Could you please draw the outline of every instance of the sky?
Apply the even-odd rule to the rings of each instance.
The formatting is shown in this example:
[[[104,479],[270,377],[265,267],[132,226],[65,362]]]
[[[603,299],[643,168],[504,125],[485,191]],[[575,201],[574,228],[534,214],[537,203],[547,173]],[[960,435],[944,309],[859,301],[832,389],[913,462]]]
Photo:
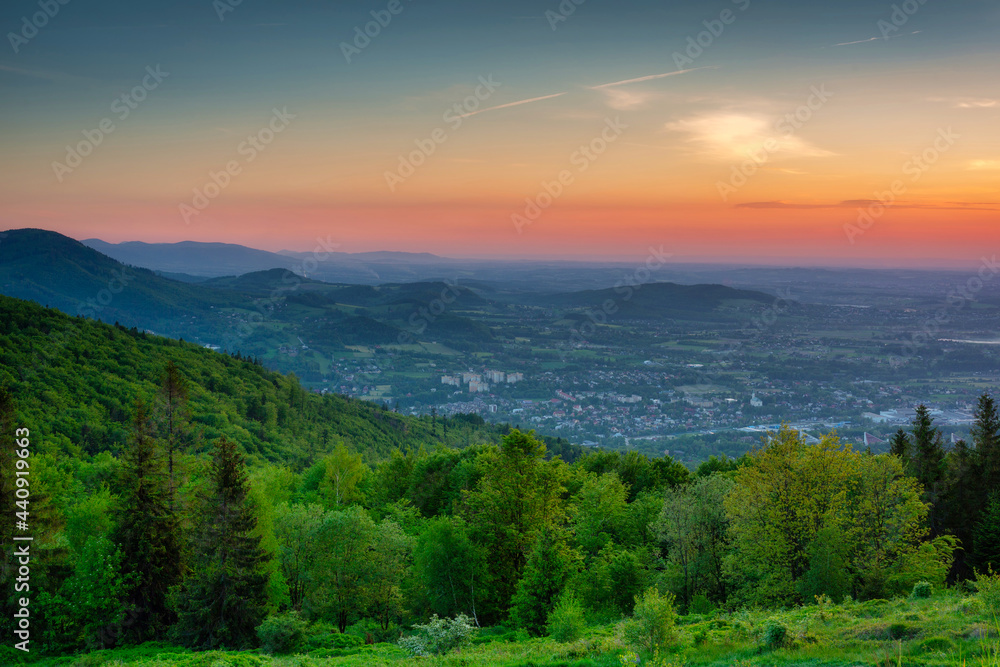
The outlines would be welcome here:
[[[312,250],[320,238],[344,251],[401,250],[460,257],[640,259],[661,246],[679,261],[864,266],[971,266],[1000,249],[1000,0],[940,0],[807,2],[787,0],[656,1],[560,0],[191,1],[7,0],[0,9],[0,228],[36,227],[113,242],[225,241],[271,250]]]

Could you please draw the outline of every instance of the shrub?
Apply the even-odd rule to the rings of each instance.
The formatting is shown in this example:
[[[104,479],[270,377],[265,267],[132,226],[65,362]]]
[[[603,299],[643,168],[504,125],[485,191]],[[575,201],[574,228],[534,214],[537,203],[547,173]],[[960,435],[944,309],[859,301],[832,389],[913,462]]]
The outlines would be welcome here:
[[[306,641],[306,645],[309,650],[340,650],[355,649],[363,645],[363,639],[351,634],[342,634],[334,632],[311,635]]]
[[[779,622],[771,620],[767,622],[761,635],[761,643],[763,647],[768,650],[772,650],[780,648],[786,644],[788,633],[787,627]]]
[[[356,636],[364,643],[391,643],[396,641],[400,636],[401,632],[398,626],[393,623],[389,623],[388,627],[383,628],[380,623],[372,619],[363,619],[347,627],[345,631],[347,634]]]
[[[693,597],[688,609],[689,614],[709,615],[716,610],[715,606],[704,594],[698,594]]]
[[[917,630],[903,623],[894,623],[889,625],[887,631],[888,638],[892,640],[900,640],[912,638],[913,636],[917,634]]]
[[[931,597],[933,593],[933,585],[927,581],[920,581],[915,584],[911,593],[911,598],[918,599],[926,599]]]
[[[261,647],[270,654],[286,654],[300,651],[302,647],[306,625],[297,612],[293,611],[285,614],[269,616],[256,628],[256,633],[261,643]]]
[[[557,641],[563,643],[569,643],[581,637],[586,626],[583,608],[578,599],[571,595],[563,595],[548,616],[546,629],[549,635]]]
[[[624,640],[628,643],[651,652],[668,647],[677,641],[674,627],[677,618],[674,606],[675,597],[672,593],[662,594],[655,587],[647,589],[642,595],[636,595],[633,616],[622,623],[621,629]]]
[[[959,613],[971,616],[978,616],[984,612],[985,607],[982,601],[976,597],[965,597],[957,605],[956,610]]]
[[[994,573],[991,566],[986,573],[981,572],[977,572],[975,584],[977,591],[977,597],[983,605],[987,613],[994,615],[1000,615],[1000,573]]]
[[[413,626],[419,634],[399,639],[398,646],[414,656],[426,656],[443,654],[470,643],[477,629],[471,623],[471,619],[464,614],[460,614],[453,619],[440,618],[435,614],[427,624]]]
[[[953,641],[945,637],[938,636],[934,636],[921,641],[918,648],[922,652],[947,652],[953,650],[955,646]]]

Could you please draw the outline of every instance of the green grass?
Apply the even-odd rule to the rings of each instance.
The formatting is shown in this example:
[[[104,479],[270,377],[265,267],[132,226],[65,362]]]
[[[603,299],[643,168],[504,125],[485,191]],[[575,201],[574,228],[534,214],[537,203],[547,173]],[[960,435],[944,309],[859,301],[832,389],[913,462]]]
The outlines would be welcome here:
[[[820,607],[811,605],[778,611],[752,610],[680,617],[677,628],[678,644],[658,656],[640,653],[641,665],[652,667],[1000,667],[1000,623],[984,611],[980,603],[947,590],[928,599],[877,600]],[[393,644],[380,644],[336,651],[321,649],[302,655],[272,656],[258,652],[192,652],[157,643],[72,657],[38,658],[32,663],[44,667],[325,667],[459,667],[620,667],[620,656],[629,649],[618,636],[614,625],[590,626],[584,638],[564,645],[549,638],[526,639],[523,633],[484,629],[472,646],[440,658],[412,658]],[[766,625],[775,622],[787,627],[786,644],[773,650],[764,648],[761,636]],[[0,651],[0,662],[7,665],[20,656]]]

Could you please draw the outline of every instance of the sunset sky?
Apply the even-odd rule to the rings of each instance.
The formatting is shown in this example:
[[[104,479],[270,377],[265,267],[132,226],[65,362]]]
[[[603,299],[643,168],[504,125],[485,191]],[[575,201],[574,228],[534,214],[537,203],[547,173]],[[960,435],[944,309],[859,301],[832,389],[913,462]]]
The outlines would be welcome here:
[[[469,257],[634,258],[661,244],[678,259],[809,265],[969,265],[1000,248],[1000,2],[993,0],[860,1],[724,0],[709,2],[456,0],[340,1],[207,0],[155,3],[72,0],[45,17],[37,0],[7,0],[0,11],[5,43],[0,48],[0,229],[41,226],[81,239],[164,241],[226,241],[272,250],[313,248],[317,237],[334,239],[344,251],[403,250]],[[888,206],[870,203],[881,193],[893,200]]]

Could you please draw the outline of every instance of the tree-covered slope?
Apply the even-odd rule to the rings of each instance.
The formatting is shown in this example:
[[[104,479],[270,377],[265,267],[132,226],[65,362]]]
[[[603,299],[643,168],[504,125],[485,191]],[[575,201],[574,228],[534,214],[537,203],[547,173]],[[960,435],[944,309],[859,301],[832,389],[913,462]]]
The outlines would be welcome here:
[[[402,416],[375,404],[334,395],[321,396],[303,390],[294,376],[284,376],[256,364],[187,343],[63,314],[22,300],[0,296],[0,383],[9,387],[15,398],[21,422],[43,434],[42,449],[70,453],[120,452],[129,432],[129,421],[136,398],[153,403],[167,362],[174,362],[190,389],[189,411],[192,436],[206,450],[208,441],[225,434],[253,457],[301,465],[340,441],[374,461],[394,449],[436,444],[461,445],[496,441],[502,428],[485,425],[480,419],[443,420]]]
[[[6,295],[34,301],[74,315],[79,314],[109,322],[118,321],[129,326],[152,329],[170,335],[182,333],[184,319],[195,315],[206,326],[221,326],[213,309],[233,304],[239,299],[238,295],[223,291],[209,290],[161,277],[148,270],[124,265],[72,239],[57,233],[38,229],[21,229],[7,232],[0,243],[0,292]]]

